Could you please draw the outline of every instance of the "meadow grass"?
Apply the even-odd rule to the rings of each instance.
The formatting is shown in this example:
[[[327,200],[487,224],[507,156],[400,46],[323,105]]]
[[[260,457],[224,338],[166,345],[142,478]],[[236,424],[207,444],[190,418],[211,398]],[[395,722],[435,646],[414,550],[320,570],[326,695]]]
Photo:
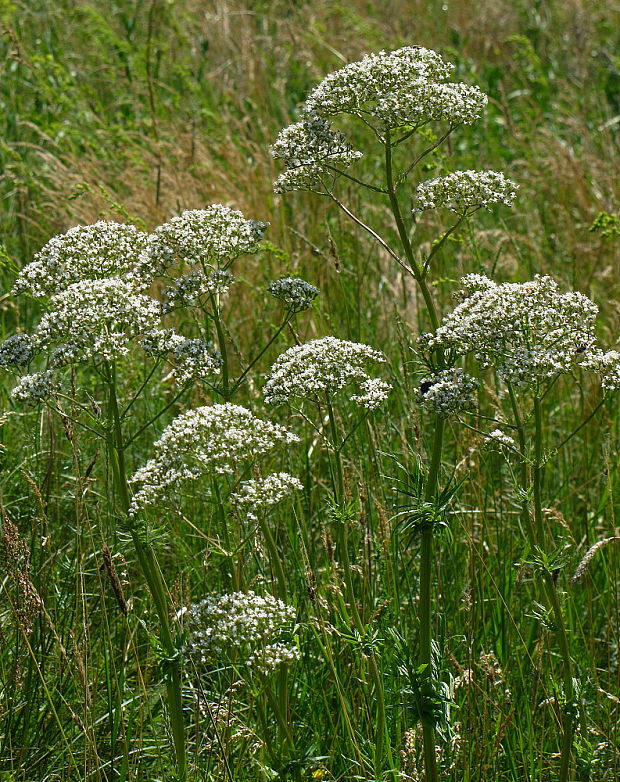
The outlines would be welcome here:
[[[424,780],[420,606],[422,546],[415,524],[431,461],[434,424],[415,399],[422,368],[415,355],[416,335],[432,326],[419,289],[376,242],[329,201],[304,192],[275,196],[271,186],[280,169],[268,150],[281,128],[297,120],[298,105],[326,74],[368,52],[416,44],[435,49],[456,64],[458,79],[481,87],[491,98],[483,119],[458,131],[421,169],[422,179],[468,168],[501,170],[521,185],[515,206],[478,213],[445,242],[435,258],[431,291],[441,314],[449,311],[461,275],[484,272],[500,282],[529,280],[538,272],[588,296],[600,306],[600,341],[614,347],[619,323],[618,230],[590,230],[600,213],[618,213],[619,13],[607,4],[508,2],[387,3],[261,2],[93,2],[0,0],[3,53],[1,171],[1,337],[32,331],[42,312],[36,300],[8,294],[18,272],[50,237],[74,225],[114,219],[150,231],[176,213],[218,202],[270,223],[261,252],[236,261],[237,284],[222,307],[231,378],[238,376],[283,323],[283,307],[266,293],[268,281],[287,275],[303,277],[322,290],[312,309],[291,318],[230,400],[297,432],[302,441],[272,455],[271,467],[298,476],[304,487],[293,502],[277,506],[260,530],[222,501],[210,480],[183,489],[172,506],[152,509],[137,545],[119,507],[119,477],[110,448],[73,422],[77,409],[65,405],[65,416],[10,400],[11,378],[3,373],[0,436],[3,570],[0,621],[0,780],[170,780],[178,774],[165,684],[178,661],[162,643],[156,605],[141,572],[140,545],[156,553],[171,627],[177,611],[212,594],[246,589],[276,594],[296,606],[298,659],[274,674],[247,676],[240,662],[183,663],[181,680],[188,780]],[[483,447],[481,435],[450,418],[445,425],[440,485],[456,488],[434,537],[431,586],[433,663],[441,696],[436,717],[439,778],[466,782],[558,780],[563,717],[563,663],[541,581],[562,594],[576,697],[569,779],[602,782],[620,777],[618,636],[620,624],[618,549],[613,541],[597,550],[578,582],[570,578],[593,543],[617,536],[618,409],[612,396],[541,471],[537,521],[542,536],[564,551],[562,563],[543,568],[523,534],[523,493],[504,457]],[[388,357],[382,375],[394,388],[386,404],[361,421],[348,406],[325,405],[307,420],[263,405],[261,392],[268,369],[286,348],[327,334],[373,346]],[[133,405],[125,472],[130,475],[151,458],[155,441],[176,414],[222,400],[198,383],[177,400],[173,382],[159,380]],[[541,453],[558,445],[594,411],[601,398],[597,383],[581,375],[561,378],[545,398],[545,425],[538,442]],[[387,199],[349,184],[341,198],[391,243],[398,243],[398,227]],[[107,386],[78,365],[71,381],[89,396],[95,417],[106,418]],[[123,363],[117,403],[128,405],[148,366],[139,358]],[[414,247],[426,253],[447,222],[432,213],[416,225]],[[509,409],[504,387],[485,373],[481,397]],[[361,169],[371,177],[381,162],[367,152]],[[350,127],[352,144],[369,144],[363,132]],[[178,331],[198,329],[189,316],[180,316]],[[536,422],[525,405],[528,438]],[[332,446],[357,425],[342,449]]]

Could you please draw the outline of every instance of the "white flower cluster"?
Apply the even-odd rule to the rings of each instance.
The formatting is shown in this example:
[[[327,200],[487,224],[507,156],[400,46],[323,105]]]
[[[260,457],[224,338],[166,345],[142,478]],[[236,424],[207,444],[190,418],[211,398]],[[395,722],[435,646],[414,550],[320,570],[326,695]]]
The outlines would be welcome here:
[[[208,274],[198,271],[188,273],[177,278],[172,285],[166,287],[163,292],[162,313],[166,314],[170,312],[176,307],[181,307],[191,305],[203,295],[207,293],[222,295],[226,294],[235,278],[230,271],[216,269]]]
[[[391,386],[369,376],[365,366],[369,361],[386,362],[383,354],[367,345],[347,341],[328,336],[289,349],[279,356],[272,368],[263,390],[265,402],[269,404],[281,404],[296,398],[306,398],[321,402],[325,400],[325,396],[336,393],[352,382],[361,387],[362,393],[350,396],[353,401],[370,408],[376,407],[386,399]]]
[[[476,400],[475,394],[479,384],[477,380],[469,375],[459,368],[452,368],[443,370],[421,381],[417,396],[418,402],[426,409],[435,414],[446,417],[475,406]]]
[[[479,284],[477,289],[446,316],[435,333],[422,335],[419,342],[428,349],[450,351],[458,355],[473,353],[483,368],[494,367],[505,381],[518,385],[536,383],[570,371],[595,344],[594,326],[598,308],[593,302],[578,292],[561,292],[556,282],[548,276],[536,276],[533,280],[523,283],[509,283],[497,284],[489,280],[486,287]]]
[[[410,92],[393,92],[383,95],[371,109],[371,113],[389,127],[396,127],[408,125],[420,126],[430,121],[444,121],[453,124],[471,124],[481,117],[489,98],[478,87],[460,83],[431,83],[418,83]]]
[[[296,490],[302,490],[303,486],[299,479],[285,472],[271,474],[265,478],[251,480],[244,483],[239,492],[231,496],[232,504],[246,505],[250,507],[249,518],[256,518],[254,511],[260,508],[274,505],[289,496]]]
[[[487,207],[492,204],[499,203],[511,206],[515,198],[518,185],[499,172],[467,170],[465,171],[456,171],[444,177],[437,178],[421,183],[415,190],[416,212],[442,207],[445,207],[454,212],[461,214],[478,207]]]
[[[330,122],[310,114],[301,121],[290,126],[281,131],[271,149],[273,157],[284,161],[286,169],[274,182],[274,190],[278,193],[295,190],[311,189],[320,182],[325,175],[333,177],[335,173],[327,167],[347,167],[355,160],[362,157],[362,153],[353,149],[342,133],[332,130]]]
[[[304,105],[304,111],[323,117],[331,116],[343,113],[362,114],[368,110],[367,104],[378,102],[392,94],[403,95],[414,93],[422,85],[429,82],[443,82],[453,69],[452,65],[444,61],[437,52],[421,47],[404,47],[391,52],[381,51],[377,54],[366,55],[360,61],[349,64],[325,77],[322,82],[311,91]]]
[[[314,300],[320,293],[319,289],[314,286],[303,279],[287,277],[278,280],[272,281],[268,284],[268,289],[271,294],[282,301],[292,312],[297,313],[311,308]]]
[[[436,52],[422,47],[408,46],[394,51],[368,55],[328,75],[310,93],[301,108],[301,121],[282,130],[272,148],[273,157],[285,160],[286,169],[274,183],[275,191],[314,189],[326,174],[334,176],[333,168],[342,170],[363,154],[354,150],[343,135],[331,128],[330,117],[342,114],[350,114],[361,118],[368,125],[379,124],[382,132],[395,128],[418,128],[431,121],[444,121],[453,126],[472,123],[480,117],[488,101],[488,97],[476,87],[461,83],[445,82],[454,67]]]
[[[601,386],[603,390],[612,392],[620,389],[620,354],[617,350],[612,350],[605,352],[598,348],[593,348],[585,352],[579,362],[580,366],[595,373],[600,376]]]
[[[96,280],[130,273],[136,265],[139,255],[147,247],[147,235],[130,225],[101,221],[91,225],[73,227],[65,233],[54,237],[34,256],[34,260],[21,271],[13,287],[13,294],[28,293],[35,297],[45,297],[60,293],[72,284],[85,280]]]
[[[517,448],[515,440],[500,429],[495,429],[486,435],[488,439],[487,444],[489,448],[494,448],[498,450],[516,450]]]
[[[57,379],[53,370],[45,370],[45,371],[23,376],[15,387],[11,390],[11,396],[14,400],[22,402],[27,402],[35,404],[55,394],[58,389]]]
[[[261,455],[269,452],[280,444],[289,444],[300,440],[297,436],[282,427],[256,417],[244,407],[227,403],[200,407],[178,416],[167,426],[159,440],[154,444],[155,456],[134,474],[130,482],[143,484],[133,497],[130,514],[134,515],[141,508],[152,505],[165,496],[169,487],[183,480],[197,479],[208,470],[213,474],[232,474],[237,464],[244,460],[255,460]]]
[[[189,631],[186,653],[194,661],[214,668],[222,664],[222,660],[234,652],[236,664],[242,662],[261,673],[267,673],[283,663],[299,659],[299,652],[291,638],[297,613],[293,607],[270,595],[261,596],[250,591],[215,595],[189,607],[183,616]]]
[[[193,380],[197,380],[219,372],[222,364],[221,354],[214,349],[212,344],[199,339],[186,338],[178,334],[171,329],[156,329],[145,335],[141,341],[142,346],[147,354],[162,358],[171,358],[173,365],[171,375],[179,385],[183,385]]]
[[[27,365],[30,361],[34,354],[34,348],[32,338],[26,334],[15,334],[8,337],[4,342],[0,343],[0,367],[4,368],[13,367],[21,368]]]
[[[163,275],[170,267],[188,265],[201,268],[226,266],[241,255],[256,253],[268,223],[246,219],[241,212],[219,204],[213,204],[202,210],[188,210],[157,227],[148,238],[148,246],[141,256],[139,266],[140,273],[152,277]]]
[[[137,290],[131,281],[113,277],[99,280],[84,280],[73,284],[50,299],[50,310],[43,315],[32,337],[36,349],[57,345],[52,355],[52,363],[58,367],[73,361],[81,361],[98,355],[108,360],[113,360],[127,353],[132,339],[143,335],[158,325],[160,314],[158,302]]]

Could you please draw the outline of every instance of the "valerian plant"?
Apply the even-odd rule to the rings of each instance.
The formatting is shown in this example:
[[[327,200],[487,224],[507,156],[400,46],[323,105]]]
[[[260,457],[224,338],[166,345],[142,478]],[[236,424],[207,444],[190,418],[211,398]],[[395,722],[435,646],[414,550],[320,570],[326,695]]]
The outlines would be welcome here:
[[[529,561],[542,587],[548,605],[542,607],[544,613],[551,616],[562,666],[561,722],[563,727],[559,779],[564,782],[570,778],[575,721],[579,707],[579,692],[570,641],[569,612],[562,607],[566,596],[561,590],[560,573],[569,562],[568,552],[557,530],[549,532],[545,523],[543,501],[544,471],[555,455],[570,442],[576,431],[565,434],[549,447],[547,435],[550,412],[544,404],[552,387],[563,378],[571,380],[580,369],[592,372],[600,379],[602,393],[599,401],[576,429],[581,429],[601,408],[610,394],[620,388],[620,356],[616,350],[605,351],[599,346],[595,331],[598,308],[586,295],[573,291],[563,292],[558,284],[548,276],[538,276],[524,283],[496,283],[483,275],[469,275],[461,281],[460,302],[452,312],[448,313],[435,331],[421,335],[419,343],[428,363],[432,366],[438,354],[454,368],[441,372],[462,373],[454,364],[470,356],[476,361],[481,372],[493,370],[506,392],[507,405],[491,411],[493,419],[508,423],[517,440],[498,429],[483,434],[489,443],[498,448],[509,462],[518,462],[517,485],[522,502],[521,521],[523,532],[532,555]],[[438,405],[434,397],[439,396],[451,406],[452,397],[460,395],[461,382],[455,379],[452,390],[440,381],[420,389],[423,404]],[[465,412],[467,405],[463,404],[450,410],[454,414]]]
[[[413,46],[369,55],[330,74],[312,90],[300,108],[300,121],[282,130],[272,147],[273,156],[284,163],[284,169],[273,185],[277,193],[306,189],[329,199],[361,229],[368,233],[415,283],[424,300],[426,319],[435,330],[441,322],[430,279],[432,261],[448,237],[480,209],[513,204],[518,186],[498,171],[455,171],[446,176],[411,184],[426,159],[460,127],[479,120],[489,99],[478,87],[447,80],[454,67],[433,50]],[[437,350],[431,363],[433,375],[422,382],[427,391],[419,396],[433,419],[434,435],[421,503],[432,504],[442,495],[440,484],[446,415],[471,404],[477,382],[461,370],[454,370]],[[431,714],[440,689],[435,679],[432,652],[432,596],[433,526],[425,525],[421,531],[420,588],[418,606],[420,637],[419,641],[420,691],[430,706],[420,713]],[[342,185],[362,188],[385,200],[392,214],[394,232],[389,236],[352,209],[341,196]],[[417,220],[428,210],[444,208],[457,216],[426,253],[415,247],[412,238]],[[426,782],[438,782],[434,719],[423,719]],[[370,151],[355,150],[344,131],[357,122],[369,132]],[[385,770],[382,736],[378,732],[374,774],[381,775]],[[372,182],[357,174],[359,160],[372,155]],[[413,209],[404,205],[410,199]],[[334,125],[343,120],[343,128]]]
[[[256,419],[244,408],[228,404],[229,399],[290,319],[311,305],[319,290],[302,280],[287,278],[274,282],[273,294],[285,304],[282,325],[232,381],[221,302],[234,279],[231,268],[241,256],[257,253],[267,224],[246,219],[241,212],[216,204],[205,209],[185,212],[147,234],[131,226],[107,221],[74,228],[50,240],[18,275],[12,293],[38,299],[43,313],[32,334],[13,334],[0,345],[0,365],[18,378],[11,396],[16,403],[41,404],[105,444],[113,477],[119,523],[128,530],[155,607],[172,738],[179,782],[187,778],[186,742],[182,695],[182,634],[172,622],[169,593],[152,544],[144,509],[159,492],[181,479],[197,475],[198,466],[214,474],[231,471],[241,456],[252,459],[278,441],[291,442],[296,438],[282,428]],[[141,485],[134,497],[127,467],[134,443],[198,382],[225,403],[189,413],[163,433],[156,455],[133,479]],[[237,483],[247,512],[272,504],[301,485],[294,477],[278,474],[256,482]],[[150,392],[161,368],[177,389],[146,422],[137,414],[141,401],[162,396]],[[193,312],[197,325],[192,336],[181,334],[167,324],[181,306]],[[162,299],[155,298],[150,291],[163,286]],[[202,450],[193,434],[203,432]],[[143,366],[143,376],[136,376],[135,365]],[[97,401],[102,393],[106,401],[103,405]],[[75,381],[78,368],[82,386]],[[169,453],[174,444],[175,461]]]

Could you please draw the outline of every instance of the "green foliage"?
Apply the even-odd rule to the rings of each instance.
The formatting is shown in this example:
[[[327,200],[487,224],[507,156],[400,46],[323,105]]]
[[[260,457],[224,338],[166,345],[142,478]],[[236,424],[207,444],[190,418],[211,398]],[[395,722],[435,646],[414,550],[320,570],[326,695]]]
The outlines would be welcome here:
[[[620,415],[613,403],[558,452],[553,447],[593,409],[596,390],[582,377],[574,387],[558,383],[546,395],[544,500],[556,513],[543,519],[550,540],[568,542],[523,553],[521,506],[533,503],[532,491],[514,488],[516,464],[485,456],[475,430],[448,425],[443,485],[433,500],[424,500],[432,427],[413,402],[416,376],[410,349],[416,330],[427,328],[418,294],[384,254],[332,206],[300,192],[281,202],[270,192],[274,169],[267,149],[281,126],[296,119],[298,104],[320,76],[367,51],[418,42],[452,56],[460,80],[477,83],[492,97],[486,118],[425,159],[419,173],[426,179],[457,168],[502,168],[521,184],[518,204],[505,218],[486,212],[448,238],[437,254],[433,290],[445,312],[460,274],[485,271],[502,280],[522,280],[543,272],[589,294],[601,306],[603,329],[614,343],[619,323],[617,131],[619,66],[617,21],[609,4],[516,2],[446,3],[447,11],[398,1],[386,12],[375,3],[235,3],[0,0],[0,198],[1,335],[32,329],[39,307],[7,295],[17,272],[49,237],[75,224],[111,218],[150,228],[178,211],[222,200],[272,224],[260,257],[243,269],[244,291],[231,294],[232,365],[241,365],[269,340],[279,313],[264,292],[266,279],[291,273],[308,279],[323,291],[316,310],[293,321],[258,362],[253,378],[239,389],[238,402],[259,410],[263,375],[282,348],[326,333],[370,343],[388,354],[394,391],[387,408],[360,424],[341,454],[348,501],[333,503],[332,453],[308,421],[294,420],[305,442],[280,456],[277,467],[300,476],[306,486],[295,506],[276,511],[268,522],[285,571],[286,589],[307,627],[298,634],[300,661],[259,688],[249,688],[236,667],[214,667],[206,678],[185,666],[183,690],[192,780],[375,780],[377,684],[368,671],[376,658],[394,764],[398,765],[405,733],[425,721],[438,728],[438,742],[455,763],[443,775],[454,782],[556,780],[558,718],[568,709],[579,726],[574,748],[575,780],[610,782],[620,775],[617,709],[618,547],[611,547],[575,586],[568,586],[575,542],[584,548],[614,532],[618,516]],[[3,374],[0,419],[1,504],[21,543],[2,532],[3,579],[0,588],[0,778],[9,782],[174,779],[167,712],[162,705],[165,673],[178,658],[164,651],[126,522],[119,518],[107,455],[69,417],[14,405]],[[204,489],[181,496],[173,510],[157,507],[139,539],[155,548],[169,588],[171,615],[208,594],[235,588],[271,589],[274,573],[259,530]],[[126,450],[130,470],[145,463],[156,437],[174,414],[211,399],[203,385],[176,402],[169,381],[158,382],[132,409],[136,432],[169,402],[167,413]],[[428,528],[436,532],[437,598],[432,674],[418,663],[420,536]],[[559,657],[552,641],[557,625],[534,582],[541,575],[556,579],[571,617],[570,650],[579,671],[570,703],[564,698]],[[89,395],[89,409],[103,421],[106,414],[102,384],[80,369],[72,381]],[[355,209],[396,236],[392,218],[382,202],[354,194]],[[446,227],[433,220],[416,223],[413,242],[427,254]],[[361,628],[355,624],[343,582],[343,533]],[[358,170],[370,179],[381,177],[383,162],[367,155]],[[124,369],[128,388],[145,369],[137,360]],[[186,642],[181,618],[172,620],[174,649]],[[506,401],[487,372],[484,391]],[[294,751],[286,744],[285,722],[294,726]],[[532,428],[530,409],[524,406],[525,427]],[[268,414],[287,423],[281,409]]]

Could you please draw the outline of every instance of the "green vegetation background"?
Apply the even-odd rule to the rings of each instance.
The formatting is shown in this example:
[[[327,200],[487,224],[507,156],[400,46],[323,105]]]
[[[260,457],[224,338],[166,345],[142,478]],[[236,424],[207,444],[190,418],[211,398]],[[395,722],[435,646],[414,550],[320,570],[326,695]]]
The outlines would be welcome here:
[[[458,79],[479,85],[491,98],[485,119],[455,137],[448,156],[432,165],[502,170],[521,185],[515,209],[481,217],[442,252],[438,276],[446,304],[459,274],[478,270],[516,281],[544,272],[592,297],[603,310],[604,342],[616,345],[620,316],[619,234],[611,217],[605,230],[590,230],[598,214],[618,212],[620,145],[620,13],[616,4],[581,0],[497,0],[429,2],[207,2],[203,0],[0,1],[0,199],[0,336],[29,329],[37,315],[35,305],[17,304],[8,293],[15,273],[51,235],[101,218],[133,221],[150,228],[184,209],[221,201],[270,223],[271,250],[246,265],[244,290],[231,303],[241,352],[264,339],[275,316],[260,294],[267,280],[291,271],[322,289],[318,311],[299,322],[302,339],[330,333],[383,348],[398,368],[418,319],[415,295],[373,243],[344,223],[334,207],[305,194],[275,197],[270,187],[277,171],[268,149],[280,128],[296,119],[296,106],[323,75],[367,52],[415,43],[438,50],[456,64]],[[0,490],[4,508],[19,528],[22,542],[7,550],[0,585],[0,779],[30,781],[79,779],[118,780],[118,758],[126,754],[129,779],[172,779],[157,683],[156,661],[143,626],[150,613],[123,536],[115,529],[105,489],[105,459],[45,415],[12,407],[8,379],[0,392]],[[470,432],[453,431],[453,464],[468,480],[450,531],[441,544],[437,631],[445,662],[454,677],[471,668],[474,685],[456,693],[462,746],[449,780],[551,780],[558,716],[544,705],[554,661],[537,633],[525,575],[515,566],[522,554],[509,481],[496,459],[481,454]],[[409,466],[412,450],[423,455],[426,443],[407,377],[398,373],[400,384],[389,415],[356,441],[348,465],[348,481],[357,507],[352,539],[360,572],[360,603],[380,636],[393,746],[397,752],[414,722],[400,670],[406,661],[389,634],[396,629],[415,660],[416,548],[400,545],[391,533],[394,499],[387,450]],[[575,779],[597,782],[620,777],[618,753],[620,590],[617,550],[608,546],[576,589],[573,656],[598,675],[587,681]],[[361,640],[333,638],[331,669],[306,637],[291,707],[308,755],[307,779],[371,779],[349,761],[352,752],[338,716],[338,688],[348,694],[362,753],[371,756],[373,710],[366,701]],[[603,420],[582,430],[546,482],[549,523],[563,529],[577,556],[596,540],[617,533],[618,414],[608,407]],[[196,500],[190,515],[200,534],[161,523],[161,548],[177,606],[227,586],[223,564],[210,545],[219,532],[208,507]],[[330,569],[325,496],[315,491],[296,520],[281,518],[279,541],[298,603],[307,599],[310,572],[329,600]],[[223,731],[224,747],[217,746],[197,709],[192,751],[199,779],[224,779],[223,754],[238,780],[268,779],[248,758],[254,741],[251,704],[231,695],[234,727]],[[28,547],[32,581],[46,606],[33,617],[33,634],[20,633],[12,599],[27,556]],[[129,620],[118,609],[101,554],[104,546],[127,558],[127,593],[134,601]],[[558,395],[552,425],[569,432],[589,408],[588,389],[580,395]],[[320,485],[327,468],[319,459],[310,467],[300,459],[290,470]],[[379,221],[387,212],[380,203],[362,203],[360,207]],[[79,491],[100,479],[86,508]],[[593,764],[598,744],[608,745],[602,767]],[[298,523],[303,523],[308,563],[299,549]],[[420,242],[437,234],[440,225],[423,227]],[[176,410],[205,401],[198,391]],[[259,405],[257,388],[248,389],[246,403]]]

